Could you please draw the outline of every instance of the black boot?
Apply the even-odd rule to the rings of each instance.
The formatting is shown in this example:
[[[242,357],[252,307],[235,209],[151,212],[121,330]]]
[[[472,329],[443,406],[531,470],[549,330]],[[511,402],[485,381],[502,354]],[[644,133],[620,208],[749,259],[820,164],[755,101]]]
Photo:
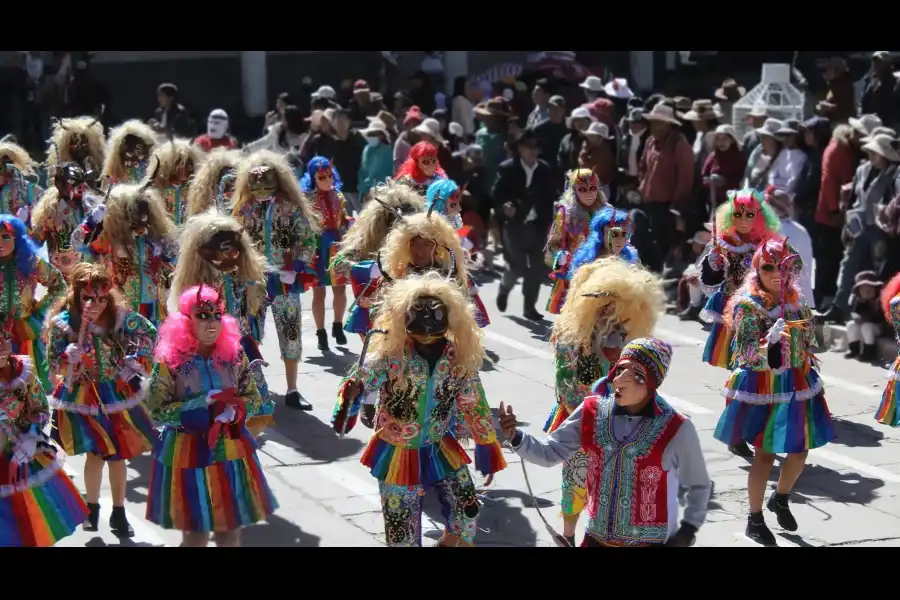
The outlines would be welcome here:
[[[325,329],[319,329],[316,333],[318,341],[317,346],[319,350],[324,353],[329,351],[329,347],[327,333]]]
[[[112,533],[119,538],[130,538],[135,535],[132,526],[129,524],[124,507],[113,507],[109,523]]]
[[[290,408],[303,411],[311,411],[313,408],[311,404],[303,398],[298,390],[289,390],[285,396],[285,405]]]
[[[848,342],[848,349],[844,355],[844,357],[849,359],[856,358],[860,355],[860,342]]]
[[[507,310],[508,302],[509,290],[505,290],[502,288],[500,288],[497,295],[496,302],[497,307],[500,312],[504,312]]]
[[[746,459],[752,459],[754,455],[753,451],[750,447],[746,442],[741,442],[729,447],[729,451],[736,455]]]
[[[334,338],[337,345],[347,345],[347,339],[344,332],[342,323],[338,322],[334,322],[332,329],[332,337]]]
[[[746,536],[753,541],[767,547],[777,547],[776,539],[774,535],[767,526],[764,520],[762,512],[750,514],[745,532]]]
[[[798,524],[789,507],[789,494],[782,494],[774,492],[767,502],[767,509],[775,513],[777,518],[777,522],[781,528],[787,531],[794,532],[798,530]]]
[[[87,505],[89,512],[83,523],[83,530],[90,532],[97,532],[99,520],[100,504],[87,503]]]
[[[874,362],[878,357],[878,353],[876,344],[863,344],[862,350],[859,355],[859,360],[867,362]]]
[[[544,317],[543,314],[536,310],[533,305],[524,309],[523,314],[524,318],[533,321],[543,321]]]
[[[678,314],[679,319],[683,321],[687,321],[698,320],[702,309],[701,304],[696,306],[690,306],[686,309]]]

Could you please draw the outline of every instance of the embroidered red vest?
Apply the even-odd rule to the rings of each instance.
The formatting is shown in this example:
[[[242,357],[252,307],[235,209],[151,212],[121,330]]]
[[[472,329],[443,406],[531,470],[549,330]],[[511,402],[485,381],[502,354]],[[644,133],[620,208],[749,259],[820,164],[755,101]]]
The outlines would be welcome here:
[[[669,526],[667,476],[662,467],[663,453],[685,419],[657,395],[655,402],[656,418],[644,420],[628,439],[618,442],[613,434],[613,415],[614,401],[611,397],[591,396],[584,399],[582,427],[582,446],[588,457],[588,467],[586,491],[588,520],[586,533],[597,541],[614,546],[661,544],[666,541]]]

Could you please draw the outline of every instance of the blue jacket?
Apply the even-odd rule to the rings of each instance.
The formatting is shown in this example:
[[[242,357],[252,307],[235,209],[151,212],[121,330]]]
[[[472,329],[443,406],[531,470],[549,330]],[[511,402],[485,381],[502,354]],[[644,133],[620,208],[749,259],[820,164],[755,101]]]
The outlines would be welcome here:
[[[361,201],[371,189],[393,175],[393,153],[391,145],[380,143],[376,146],[366,146],[363,150],[359,176],[358,192]]]

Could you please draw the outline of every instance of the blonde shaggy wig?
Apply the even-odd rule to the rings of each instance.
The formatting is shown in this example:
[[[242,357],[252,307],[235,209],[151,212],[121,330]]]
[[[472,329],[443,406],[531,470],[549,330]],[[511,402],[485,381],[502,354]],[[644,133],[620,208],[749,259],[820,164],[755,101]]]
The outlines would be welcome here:
[[[135,212],[138,199],[142,198],[147,201],[149,210],[147,227],[148,231],[147,238],[157,241],[167,239],[174,243],[177,239],[175,225],[166,213],[165,203],[158,191],[143,185],[131,184],[129,185],[116,185],[111,189],[105,204],[107,208],[103,223],[103,232],[112,247],[130,248],[134,242],[132,231],[132,216]]]
[[[193,173],[200,168],[204,159],[204,153],[187,139],[174,138],[165,143],[156,145],[148,162],[154,162],[158,164],[153,182],[154,186],[161,189],[167,187],[178,169],[189,163],[193,165]],[[187,185],[191,185],[190,179]]]
[[[563,308],[553,328],[551,343],[580,348],[584,351],[590,351],[597,323],[606,323],[608,330],[618,323],[626,331],[626,341],[651,336],[659,315],[663,310],[665,302],[661,279],[642,267],[630,264],[616,256],[602,258],[581,267],[572,279]],[[601,312],[609,305],[612,312],[601,319]],[[605,293],[609,296],[592,297],[584,294]]]
[[[387,237],[381,251],[381,267],[390,278],[399,280],[405,276],[412,261],[410,243],[415,236],[429,239],[436,243],[435,252],[435,260],[442,275],[447,276],[451,259],[447,248],[453,251],[455,258],[455,278],[462,289],[467,289],[468,279],[465,258],[461,244],[456,232],[443,216],[437,214],[429,215],[423,213],[404,217],[401,221],[396,224]]]
[[[229,231],[238,233],[241,257],[236,276],[239,281],[249,284],[247,300],[249,313],[254,315],[258,313],[266,296],[266,272],[270,269],[264,256],[254,248],[253,243],[249,235],[233,217],[219,214],[214,209],[206,213],[193,216],[182,227],[179,239],[180,254],[191,259],[178,261],[171,284],[170,295],[179,298],[183,292],[191,287],[202,283],[214,287],[218,286],[222,279],[220,271],[207,261],[200,257],[200,248],[210,241],[218,232]]]
[[[340,242],[338,255],[350,260],[360,261],[374,258],[377,251],[381,246],[390,230],[389,225],[396,216],[396,211],[400,210],[405,213],[421,213],[425,211],[423,198],[408,186],[397,184],[389,178],[385,183],[377,185],[373,191],[373,199],[368,202],[356,219],[354,224]]]
[[[7,142],[2,142],[0,145],[0,160],[10,163],[24,175],[32,176],[36,174],[37,163],[32,160],[28,152],[23,148],[15,143]]]
[[[472,306],[464,289],[452,283],[438,273],[432,271],[420,276],[410,276],[399,280],[389,286],[377,307],[373,329],[385,330],[388,334],[376,334],[371,337],[367,359],[376,363],[392,359],[401,360],[400,373],[395,385],[405,386],[406,382],[405,350],[409,341],[406,332],[407,316],[418,299],[427,296],[439,298],[448,310],[448,329],[446,337],[455,347],[453,365],[462,367],[466,379],[476,376],[486,356],[481,341],[481,332],[474,320]]]
[[[70,146],[73,137],[80,134],[86,137],[88,145],[88,154],[93,162],[94,168],[99,169],[104,167],[106,143],[103,126],[95,117],[76,117],[78,118],[63,119],[54,123],[53,125],[46,163],[50,170],[59,165],[71,162],[76,162],[72,156]]]
[[[58,189],[53,185],[51,180],[51,186],[44,192],[32,211],[31,220],[34,228],[39,228],[45,218],[55,213],[61,199]]]
[[[241,154],[235,150],[215,149],[207,154],[202,166],[196,168],[193,181],[187,192],[187,216],[202,214],[214,206],[222,173],[227,168],[236,169],[241,159]]]
[[[254,201],[250,192],[250,173],[253,168],[264,166],[272,168],[276,173],[279,192],[287,197],[290,202],[299,208],[302,216],[308,223],[310,228],[317,234],[321,232],[321,222],[310,201],[301,191],[297,180],[292,169],[285,158],[267,150],[263,150],[253,154],[248,158],[240,162],[237,170],[233,200],[233,207],[232,214],[238,218],[244,206]]]
[[[120,151],[127,135],[132,135],[142,139],[147,150],[148,159],[156,143],[156,134],[150,127],[138,120],[133,119],[125,122],[111,130],[108,139],[106,154],[102,175],[104,180],[110,177],[117,181],[123,181],[128,175],[120,159]]]

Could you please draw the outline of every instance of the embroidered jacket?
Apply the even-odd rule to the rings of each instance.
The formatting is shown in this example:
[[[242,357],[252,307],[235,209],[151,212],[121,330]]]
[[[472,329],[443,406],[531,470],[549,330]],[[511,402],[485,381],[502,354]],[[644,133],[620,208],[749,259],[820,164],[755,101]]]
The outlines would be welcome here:
[[[347,213],[346,206],[346,201],[342,193],[335,190],[324,192],[316,192],[312,194],[313,205],[321,220],[323,230],[328,230],[335,231],[343,235],[349,227],[351,221]]]
[[[745,276],[751,265],[752,257],[760,242],[751,241],[743,242],[737,237],[720,235],[714,240],[712,248],[703,261],[700,279],[702,291],[709,297],[720,289],[728,299],[742,284]]]
[[[264,253],[270,264],[280,270],[304,273],[311,262],[316,250],[317,236],[303,217],[299,208],[295,206],[284,196],[279,194],[271,202],[248,202],[236,216],[253,240]],[[292,264],[285,264],[285,255],[292,257]]]
[[[79,251],[75,242],[72,238],[72,234],[79,229],[81,224],[85,217],[80,201],[74,204],[60,198],[54,209],[46,211],[42,216],[40,222],[32,222],[32,236],[38,245],[47,244],[50,263],[66,275],[74,265],[86,259],[89,261],[93,258],[90,254],[86,255]]]
[[[545,248],[545,263],[555,272],[567,272],[568,262],[565,266],[559,264],[560,258],[566,254],[570,255],[586,240],[590,233],[590,221],[593,213],[587,211],[579,203],[569,204],[559,202],[556,206],[556,214],[550,230]]]
[[[206,285],[222,289],[224,293],[226,313],[233,317],[239,322],[242,336],[248,335],[258,342],[262,339],[262,325],[259,321],[265,307],[265,301],[260,303],[259,307],[255,313],[251,313],[248,304],[248,294],[250,290],[262,283],[254,281],[248,282],[240,280],[233,274],[216,271],[216,276],[210,281],[202,281]]]
[[[898,342],[900,342],[900,295],[896,295],[891,301],[889,306],[890,308],[890,313],[892,322]]]
[[[27,180],[23,174],[14,167],[7,167],[12,175],[10,181],[0,188],[0,213],[20,216],[20,209],[25,208],[28,214],[24,220],[26,226],[30,226],[30,213],[44,192],[43,188],[33,182]]]
[[[185,222],[187,207],[187,198],[189,183],[177,185],[171,185],[161,188],[156,188],[164,199],[166,207],[166,212],[176,225],[181,225]]]
[[[782,316],[782,308],[780,304],[770,302],[760,296],[747,293],[734,303],[734,312],[733,321],[736,327],[734,345],[734,360],[736,369],[745,369],[755,371],[770,371],[767,334],[777,319]],[[788,327],[790,338],[782,338],[781,369],[805,369],[810,363],[811,349],[816,346],[815,328],[812,321],[812,311],[804,304],[799,305],[784,305],[784,321],[805,321],[804,326]]]
[[[41,332],[45,311],[66,293],[66,285],[61,272],[41,257],[36,256],[31,272],[27,277],[17,270],[15,260],[0,261],[0,313],[15,320],[32,320],[31,326]],[[36,289],[39,284],[46,288],[46,293],[39,302],[35,299]]]
[[[4,377],[0,377],[0,454],[5,454],[12,451],[20,435],[29,433],[45,437],[41,432],[49,424],[50,414],[43,388],[30,360],[27,356],[10,356],[11,377],[3,370]],[[0,489],[6,481],[0,481]]]

